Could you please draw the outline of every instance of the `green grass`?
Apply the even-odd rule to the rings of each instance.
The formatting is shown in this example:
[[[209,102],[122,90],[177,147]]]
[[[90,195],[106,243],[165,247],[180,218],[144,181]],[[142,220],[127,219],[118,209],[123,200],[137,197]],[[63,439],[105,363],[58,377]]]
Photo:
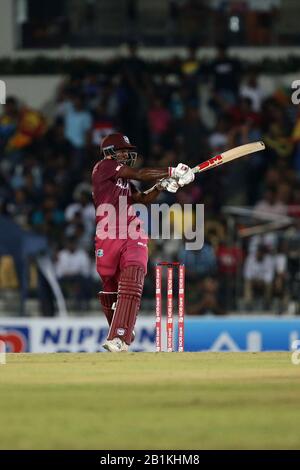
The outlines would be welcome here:
[[[300,366],[291,365],[290,353],[148,353],[104,354],[22,354],[8,355],[7,365],[0,366],[0,449],[19,449],[254,449],[296,449],[300,447]]]

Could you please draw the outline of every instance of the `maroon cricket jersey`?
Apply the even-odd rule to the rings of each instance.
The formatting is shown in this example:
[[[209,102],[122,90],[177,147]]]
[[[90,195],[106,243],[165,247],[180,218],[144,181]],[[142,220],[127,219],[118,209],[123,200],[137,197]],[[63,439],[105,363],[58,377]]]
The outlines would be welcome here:
[[[132,199],[132,193],[136,191],[135,186],[129,180],[118,177],[118,174],[123,165],[118,161],[110,159],[104,159],[97,163],[94,168],[92,174],[93,196],[96,212],[96,238],[101,238],[100,233],[100,225],[102,231],[106,222],[109,220],[110,228],[115,225],[116,237],[125,238],[124,235],[127,231],[129,224],[134,224],[138,227],[137,231],[141,230],[141,223],[131,205],[135,203]],[[107,217],[108,211],[104,211],[106,204],[114,207],[115,211],[115,218]],[[106,225],[108,229],[108,222]],[[120,237],[121,232],[123,235]]]

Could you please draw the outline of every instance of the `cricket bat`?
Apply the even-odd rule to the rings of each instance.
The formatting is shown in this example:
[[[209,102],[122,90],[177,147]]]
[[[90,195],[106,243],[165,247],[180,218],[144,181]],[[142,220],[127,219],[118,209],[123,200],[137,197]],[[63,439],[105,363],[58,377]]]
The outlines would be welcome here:
[[[236,147],[213,157],[202,163],[201,163],[191,170],[195,173],[199,173],[234,160],[246,155],[260,151],[265,150],[265,144],[261,141],[250,143]]]

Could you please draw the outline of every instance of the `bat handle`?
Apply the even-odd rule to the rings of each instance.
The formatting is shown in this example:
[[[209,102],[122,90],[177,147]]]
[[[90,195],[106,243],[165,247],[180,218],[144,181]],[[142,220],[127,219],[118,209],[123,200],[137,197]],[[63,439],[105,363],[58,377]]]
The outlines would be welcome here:
[[[160,189],[160,182],[163,180],[159,180],[159,182],[158,182],[153,186],[147,190],[143,192],[143,193],[147,195],[148,194],[154,190],[157,189],[161,190]]]

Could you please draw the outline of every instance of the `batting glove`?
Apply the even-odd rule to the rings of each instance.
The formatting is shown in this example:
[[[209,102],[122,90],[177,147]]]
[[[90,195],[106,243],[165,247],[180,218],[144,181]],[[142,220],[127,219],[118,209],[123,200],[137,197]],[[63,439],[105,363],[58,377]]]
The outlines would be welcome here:
[[[188,166],[182,163],[180,163],[176,166],[178,167],[169,167],[169,176],[174,178],[178,179],[185,175],[190,169]]]
[[[191,169],[189,168],[187,172],[182,176],[178,179],[178,182],[179,186],[184,186],[194,181],[195,177],[195,175]]]
[[[177,181],[173,178],[167,178],[162,180],[159,183],[161,187],[162,188],[167,191],[175,194],[180,187]]]

